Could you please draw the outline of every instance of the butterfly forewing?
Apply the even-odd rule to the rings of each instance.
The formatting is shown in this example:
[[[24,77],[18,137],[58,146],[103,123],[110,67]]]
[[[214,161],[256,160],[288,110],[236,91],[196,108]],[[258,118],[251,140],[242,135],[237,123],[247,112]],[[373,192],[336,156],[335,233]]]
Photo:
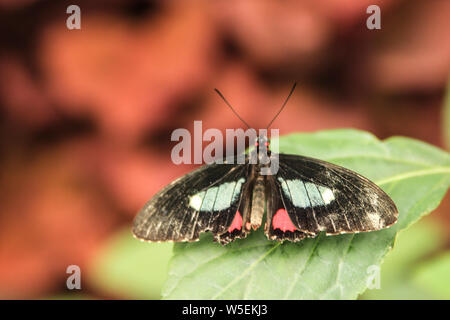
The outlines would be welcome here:
[[[210,164],[202,167],[176,180],[159,192],[143,207],[134,220],[133,233],[139,239],[150,241],[198,241],[200,232],[211,231],[215,236],[217,240],[220,235],[226,233],[234,221],[234,230],[240,231],[234,219],[241,202],[243,191],[247,187],[248,166],[236,164]],[[235,231],[233,238],[240,235]]]
[[[385,192],[368,179],[348,169],[323,161],[302,156],[279,154],[279,171],[272,179],[277,186],[281,198],[289,217],[296,229],[310,236],[315,236],[319,231],[324,231],[328,234],[351,233],[378,230],[389,226],[396,222],[398,213],[394,203]]]

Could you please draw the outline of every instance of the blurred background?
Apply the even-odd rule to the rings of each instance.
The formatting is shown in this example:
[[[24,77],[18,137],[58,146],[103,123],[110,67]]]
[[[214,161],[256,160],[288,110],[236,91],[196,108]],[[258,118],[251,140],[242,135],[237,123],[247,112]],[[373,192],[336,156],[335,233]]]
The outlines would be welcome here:
[[[144,244],[132,238],[129,226],[136,212],[155,192],[175,178],[193,169],[193,165],[175,166],[170,159],[170,133],[177,128],[192,129],[194,120],[203,120],[203,128],[238,128],[243,126],[212,90],[216,87],[220,89],[243,118],[255,128],[264,127],[277,111],[294,81],[298,82],[296,92],[273,126],[282,134],[346,127],[370,131],[382,139],[394,135],[410,136],[448,150],[450,143],[450,102],[444,103],[450,68],[450,0],[366,0],[244,1],[136,1],[122,0],[70,1],[0,0],[0,298],[95,298],[159,298],[171,252],[172,244]],[[437,210],[400,236],[396,249],[387,258],[383,268],[382,290],[369,291],[360,298],[450,298],[449,288],[442,285],[442,279],[450,277],[450,200],[448,196]],[[66,289],[67,265],[79,265],[82,271],[82,291]],[[368,30],[366,7],[376,3],[381,9],[381,30]],[[66,8],[75,3],[81,8],[81,30],[68,30]]]

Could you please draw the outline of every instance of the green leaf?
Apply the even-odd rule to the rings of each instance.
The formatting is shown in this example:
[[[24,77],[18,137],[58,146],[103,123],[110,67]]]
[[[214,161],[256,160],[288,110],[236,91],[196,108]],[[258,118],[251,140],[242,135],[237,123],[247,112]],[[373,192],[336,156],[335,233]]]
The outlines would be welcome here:
[[[434,295],[435,298],[440,299],[450,299],[450,251],[430,261],[425,263],[419,267],[417,272],[414,277],[414,283],[423,288],[427,291]]]
[[[418,263],[423,260],[441,250],[445,247],[445,228],[442,224],[435,220],[427,219],[422,219],[420,222],[403,231],[397,236],[394,249],[388,253],[382,264],[380,284],[380,288],[375,288],[367,291],[359,298],[366,299],[428,299],[435,297],[416,284],[411,279],[416,270]]]
[[[167,276],[167,266],[172,253],[172,243],[146,243],[138,241],[133,237],[130,231],[131,227],[127,227],[107,242],[90,267],[89,274],[90,283],[108,295],[119,298],[150,299],[159,299],[162,286]]]
[[[161,294],[167,299],[354,299],[366,289],[369,276],[368,267],[379,266],[387,252],[392,248],[396,234],[406,228],[437,207],[450,184],[450,157],[448,153],[416,140],[400,137],[394,137],[382,142],[369,133],[353,130],[332,130],[309,134],[294,134],[279,139],[280,152],[305,155],[329,161],[359,172],[380,185],[394,200],[399,210],[399,221],[391,228],[375,232],[329,236],[322,234],[315,238],[303,240],[297,243],[268,241],[260,229],[246,238],[238,240],[224,247],[212,242],[212,235],[204,234],[198,243],[179,243],[174,246],[174,255],[171,261],[168,279]]]

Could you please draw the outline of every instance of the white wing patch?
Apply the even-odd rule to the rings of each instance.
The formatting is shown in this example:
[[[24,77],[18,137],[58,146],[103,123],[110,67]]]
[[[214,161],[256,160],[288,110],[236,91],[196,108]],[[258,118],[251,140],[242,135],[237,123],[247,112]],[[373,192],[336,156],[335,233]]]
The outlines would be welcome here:
[[[203,192],[196,194],[190,197],[189,206],[193,208],[197,211],[199,211],[201,207],[203,199],[204,196],[206,192],[204,190]]]
[[[385,224],[383,219],[376,213],[367,213],[367,216],[369,220],[373,227],[373,228],[378,229],[384,228]]]
[[[302,181],[297,179],[293,180],[285,180],[280,177],[278,179],[281,184],[283,192],[288,199],[292,202],[295,207],[305,208],[311,206],[308,198],[307,192],[304,185]]]
[[[305,185],[312,206],[319,206],[323,204],[325,202],[322,199],[321,193],[319,193],[319,191],[315,184],[308,182],[306,182]]]
[[[284,194],[296,207],[305,208],[311,206],[316,207],[314,206],[326,205],[330,204],[335,198],[332,189],[322,186],[315,185],[314,183],[308,182],[304,183],[301,179],[288,180],[278,177]]]
[[[241,190],[242,185],[245,181],[245,178],[241,178],[236,182],[227,182],[222,184],[218,186],[212,187],[206,190],[193,195],[189,197],[189,206],[197,211],[219,211],[223,210],[227,208],[237,200]]]
[[[323,200],[326,205],[327,205],[333,201],[335,199],[333,191],[329,188],[321,186],[318,187],[318,188],[321,194]]]

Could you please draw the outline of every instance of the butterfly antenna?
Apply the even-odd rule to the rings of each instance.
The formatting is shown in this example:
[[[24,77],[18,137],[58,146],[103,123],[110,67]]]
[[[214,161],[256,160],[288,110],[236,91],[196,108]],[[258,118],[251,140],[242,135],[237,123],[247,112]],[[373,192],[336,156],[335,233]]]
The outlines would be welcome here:
[[[288,101],[293,93],[296,87],[297,83],[295,82],[289,94],[283,104],[279,111],[277,113],[268,125],[266,129],[268,129],[271,125],[273,122],[278,116],[286,105]]]
[[[233,108],[231,105],[222,94],[219,90],[215,88],[214,90],[218,93],[218,94],[224,101],[237,117],[249,128],[251,128],[238,114]]]

